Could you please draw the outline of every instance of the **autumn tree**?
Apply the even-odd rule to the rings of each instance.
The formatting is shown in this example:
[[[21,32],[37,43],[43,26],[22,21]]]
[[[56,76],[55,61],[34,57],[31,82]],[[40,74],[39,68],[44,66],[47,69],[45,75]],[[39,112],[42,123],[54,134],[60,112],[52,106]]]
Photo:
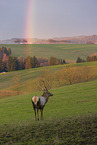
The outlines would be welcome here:
[[[59,63],[58,59],[55,57],[50,57],[49,61],[49,65],[58,65]]]
[[[9,48],[7,49],[8,55],[9,57],[11,54],[11,49]]]
[[[49,61],[49,65],[57,65],[62,64],[66,64],[66,63],[65,59],[58,59],[55,57],[50,57]]]
[[[25,69],[29,69],[32,68],[32,57],[28,56],[26,60],[25,67]]]
[[[93,55],[95,56],[88,56],[86,60],[88,62],[93,61],[97,61],[97,56]]]
[[[0,59],[0,72],[2,72],[2,59]]]
[[[37,58],[34,56],[33,58],[29,56],[28,56],[26,61],[25,66],[26,69],[35,68],[39,66]]]

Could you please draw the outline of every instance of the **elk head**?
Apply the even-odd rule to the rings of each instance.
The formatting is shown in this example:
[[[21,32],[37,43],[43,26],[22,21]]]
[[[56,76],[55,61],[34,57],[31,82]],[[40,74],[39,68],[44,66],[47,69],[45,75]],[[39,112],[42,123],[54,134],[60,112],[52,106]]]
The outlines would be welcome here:
[[[49,92],[46,86],[44,81],[42,79],[43,85],[44,83],[44,88],[43,92],[44,92],[42,96],[49,96],[47,97],[52,96],[53,96],[53,94]]]
[[[47,90],[49,90],[45,84],[44,80],[41,80],[42,84],[43,82],[43,87],[41,87],[38,83],[38,86],[42,89],[43,93],[42,97],[43,96],[49,96],[47,97],[52,96],[54,95]],[[51,86],[49,85],[48,83],[49,87]]]

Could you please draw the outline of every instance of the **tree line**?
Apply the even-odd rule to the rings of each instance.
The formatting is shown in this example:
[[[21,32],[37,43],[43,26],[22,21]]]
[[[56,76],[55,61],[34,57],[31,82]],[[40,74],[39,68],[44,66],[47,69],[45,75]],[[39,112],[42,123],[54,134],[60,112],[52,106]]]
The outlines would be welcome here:
[[[20,70],[33,68],[45,66],[54,65],[66,64],[66,63],[65,59],[59,59],[55,57],[52,57],[52,55],[49,59],[40,57],[41,58],[37,58],[36,56],[31,57],[31,56],[26,57],[28,58],[20,57],[13,57],[11,54],[11,49],[9,48],[4,47],[0,48],[0,72],[4,72],[11,71]],[[87,62],[93,61],[97,61],[97,56],[95,55],[93,56],[89,56],[85,59],[87,60],[85,60],[80,57],[77,58],[76,63]]]
[[[1,48],[0,49],[0,72],[7,72],[11,71],[20,70],[34,68],[42,66],[53,65],[64,64],[66,63],[65,59],[58,59],[54,57],[50,57],[49,60],[44,58],[38,58],[35,56],[31,57],[31,56],[26,57],[28,58],[21,57],[17,57],[19,58],[11,56],[11,49],[9,48],[3,47]]]
[[[97,56],[95,55],[91,56],[87,56],[86,60],[85,60],[80,57],[77,58],[76,63],[89,62],[93,61],[97,61]]]

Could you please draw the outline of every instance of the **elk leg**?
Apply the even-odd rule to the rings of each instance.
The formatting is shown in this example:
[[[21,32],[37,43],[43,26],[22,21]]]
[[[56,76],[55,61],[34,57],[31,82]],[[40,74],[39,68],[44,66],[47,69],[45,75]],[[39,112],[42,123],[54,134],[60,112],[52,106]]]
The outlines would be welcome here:
[[[41,120],[43,120],[43,109],[39,110],[41,111]]]
[[[34,107],[35,119],[36,121],[36,109]]]
[[[39,116],[38,109],[37,107],[37,112],[38,120],[39,122]]]

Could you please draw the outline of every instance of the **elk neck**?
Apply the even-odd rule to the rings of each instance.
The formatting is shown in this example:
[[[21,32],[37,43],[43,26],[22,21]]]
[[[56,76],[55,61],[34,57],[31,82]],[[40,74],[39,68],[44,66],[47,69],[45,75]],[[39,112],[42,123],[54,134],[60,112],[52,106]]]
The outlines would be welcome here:
[[[45,93],[44,92],[42,96],[45,97],[46,101],[48,101],[49,95],[50,94]]]

